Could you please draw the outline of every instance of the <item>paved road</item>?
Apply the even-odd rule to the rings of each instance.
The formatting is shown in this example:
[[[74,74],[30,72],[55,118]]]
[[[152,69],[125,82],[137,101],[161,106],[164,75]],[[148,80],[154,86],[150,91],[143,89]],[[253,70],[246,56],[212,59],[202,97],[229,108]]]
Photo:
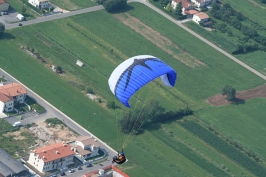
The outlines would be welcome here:
[[[36,19],[27,21],[23,21],[16,23],[11,24],[7,24],[5,25],[5,29],[10,29],[19,27],[18,24],[21,23],[25,26],[34,24],[49,21],[54,20],[71,16],[81,14],[90,12],[99,10],[104,9],[104,7],[100,5],[98,6],[96,6],[84,9],[73,11],[65,13],[61,13],[53,15],[48,16],[40,17]]]
[[[102,148],[106,150],[108,154],[108,159],[104,163],[103,161],[102,166],[98,165],[89,168],[84,171],[79,171],[79,173],[87,173],[103,167],[111,165],[112,157],[116,155],[118,153],[109,146],[94,135],[85,129],[74,121],[69,117],[52,105],[33,91],[26,86],[24,84],[24,86],[27,90],[27,95],[28,95],[36,99],[37,102],[44,107],[47,111],[46,113],[38,116],[34,116],[21,121],[23,125],[24,125],[38,121],[48,119],[46,118],[56,117],[59,119],[63,120],[66,125],[71,128],[78,133],[83,136],[88,136],[93,135],[98,141],[101,147]],[[2,69],[0,67],[0,76],[4,75],[4,76],[6,80],[7,78],[8,82],[14,82],[19,83],[23,85],[23,83],[21,83],[6,72]],[[18,121],[15,117],[13,118],[7,118],[7,121],[11,123],[17,121]],[[68,176],[77,177],[76,173],[74,173]]]

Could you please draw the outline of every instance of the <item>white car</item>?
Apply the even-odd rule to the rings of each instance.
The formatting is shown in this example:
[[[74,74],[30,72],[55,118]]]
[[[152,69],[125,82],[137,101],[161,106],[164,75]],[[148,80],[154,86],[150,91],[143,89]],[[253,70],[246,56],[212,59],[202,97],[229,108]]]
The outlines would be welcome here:
[[[16,121],[13,125],[13,127],[18,127],[22,124],[21,123],[19,120],[17,123]]]

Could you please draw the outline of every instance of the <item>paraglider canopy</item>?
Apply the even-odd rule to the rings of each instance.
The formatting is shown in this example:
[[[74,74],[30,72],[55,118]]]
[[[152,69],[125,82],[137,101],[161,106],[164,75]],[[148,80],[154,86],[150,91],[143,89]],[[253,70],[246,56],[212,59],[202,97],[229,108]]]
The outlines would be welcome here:
[[[112,73],[108,81],[110,89],[114,95],[118,98],[119,101],[127,107],[130,108],[130,104],[128,102],[131,96],[146,84],[160,76],[164,84],[168,86],[174,87],[177,76],[177,73],[171,67],[161,60],[153,56],[149,55],[138,55],[140,56],[135,56],[126,60],[119,65]]]

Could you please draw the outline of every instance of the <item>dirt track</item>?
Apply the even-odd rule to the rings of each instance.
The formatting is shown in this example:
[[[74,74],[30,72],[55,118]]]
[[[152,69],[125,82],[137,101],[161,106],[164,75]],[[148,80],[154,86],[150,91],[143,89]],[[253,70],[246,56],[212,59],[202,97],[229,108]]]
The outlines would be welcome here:
[[[248,100],[254,98],[266,98],[266,84],[257,87],[249,90],[241,91],[236,93],[236,101],[235,99],[234,103],[241,102],[244,100]],[[208,98],[207,102],[213,106],[221,106],[233,103],[234,102],[227,101],[225,98],[227,97],[220,94],[213,96],[209,98]]]

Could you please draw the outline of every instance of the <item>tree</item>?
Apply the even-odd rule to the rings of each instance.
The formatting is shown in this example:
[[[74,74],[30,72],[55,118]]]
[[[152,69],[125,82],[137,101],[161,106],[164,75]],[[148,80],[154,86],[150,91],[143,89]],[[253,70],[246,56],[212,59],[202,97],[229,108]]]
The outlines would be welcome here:
[[[57,66],[56,69],[57,74],[58,73],[62,73],[62,69],[61,66]]]
[[[180,3],[178,3],[173,13],[174,13],[174,14],[177,18],[178,19],[182,17],[183,16],[182,11],[182,4]]]
[[[104,0],[103,3],[104,8],[109,12],[111,12],[119,10],[126,8],[127,4],[127,0]]]
[[[21,14],[24,15],[25,15],[26,9],[27,8],[23,5],[21,10]]]
[[[229,101],[231,101],[235,99],[236,91],[232,86],[226,85],[222,90],[222,95],[226,95],[228,97],[226,99]]]
[[[165,8],[167,11],[171,11],[171,4],[169,2]]]
[[[107,103],[107,107],[110,109],[116,109],[115,101],[108,101]]]
[[[0,38],[2,36],[5,30],[5,25],[0,22]]]
[[[92,88],[88,87],[86,90],[87,93],[90,94],[94,94],[94,90],[93,92]]]

